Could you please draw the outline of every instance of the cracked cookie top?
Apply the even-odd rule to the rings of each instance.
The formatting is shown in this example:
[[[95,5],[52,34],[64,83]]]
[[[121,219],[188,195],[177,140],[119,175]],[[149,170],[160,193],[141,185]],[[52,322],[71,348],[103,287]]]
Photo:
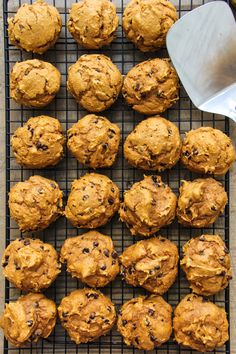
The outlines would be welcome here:
[[[65,139],[62,132],[62,128],[60,123],[57,119],[47,116],[31,117],[23,126],[16,129],[11,139],[11,143],[14,154],[18,163],[28,168],[38,169],[57,164],[63,156],[63,150]]]
[[[8,19],[8,32],[11,43],[20,48],[32,53],[42,54],[50,48],[53,47],[59,36],[62,25],[61,17],[57,9],[53,6],[48,4],[42,0],[38,0],[31,4],[23,4],[14,16]]]
[[[9,193],[9,203],[10,215],[17,223],[22,232],[41,230],[46,228],[62,214],[63,202],[62,200],[63,194],[58,185],[55,181],[36,175],[29,178],[29,179],[23,182],[19,182],[12,187]]]
[[[116,66],[109,57],[101,54],[91,54],[89,55],[82,55],[75,64],[72,65],[69,69],[67,85],[69,91],[80,104],[86,109],[91,112],[100,112],[110,107],[114,103],[118,96],[122,86],[122,75]]]
[[[116,8],[114,4],[108,0],[84,0],[73,4],[71,9],[69,18],[67,26],[70,32],[79,45],[88,49],[98,49],[109,44],[113,41],[118,25],[119,21],[118,17],[116,14]]]
[[[10,78],[10,96],[18,103],[30,107],[43,107],[49,104],[54,98],[60,87],[61,75],[59,71],[52,64],[36,59],[32,59],[21,62],[16,63],[13,67],[11,71]]]
[[[179,98],[179,80],[176,72],[169,62],[169,59],[163,59],[155,58],[140,63],[133,67],[127,74],[124,80],[122,91],[124,97],[127,103],[132,106],[133,109],[141,113],[149,115],[158,114],[164,112],[176,102]]]
[[[197,129],[192,130],[187,133],[182,145],[181,160],[185,167],[189,169],[194,172],[201,173],[205,173],[217,175],[224,175],[229,169],[235,160],[236,159],[236,155],[234,147],[230,138],[220,130],[209,127],[201,127]]]

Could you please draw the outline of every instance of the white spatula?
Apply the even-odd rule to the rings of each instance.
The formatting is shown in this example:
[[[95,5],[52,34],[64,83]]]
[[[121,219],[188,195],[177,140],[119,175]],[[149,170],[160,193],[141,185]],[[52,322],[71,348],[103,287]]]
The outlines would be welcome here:
[[[170,29],[167,36],[167,47],[170,57],[184,87],[195,106],[204,111],[221,114],[227,116],[236,121],[236,25],[234,17],[229,5],[222,1],[214,1],[199,7],[188,13],[178,20]]]

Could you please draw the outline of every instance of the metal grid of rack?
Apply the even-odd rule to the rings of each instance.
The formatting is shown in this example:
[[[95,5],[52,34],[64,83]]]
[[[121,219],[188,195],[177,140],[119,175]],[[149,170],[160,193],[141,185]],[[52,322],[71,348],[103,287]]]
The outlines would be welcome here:
[[[10,146],[10,137],[16,128],[22,125],[29,117],[44,114],[50,115],[59,119],[65,131],[75,122],[86,113],[75,101],[66,90],[66,82],[68,67],[76,61],[78,57],[88,51],[78,47],[66,29],[66,24],[70,7],[74,0],[53,0],[47,1],[57,7],[62,17],[63,23],[62,33],[56,45],[42,56],[33,55],[22,51],[9,44],[7,33],[7,17],[13,15],[24,0],[4,0],[5,58],[6,98],[6,188],[8,193],[14,183],[27,179],[30,175],[37,174],[56,180],[64,191],[65,201],[69,193],[71,182],[89,170],[80,165],[66,150],[64,159],[55,167],[37,171],[21,168],[15,161]],[[55,100],[43,110],[34,110],[19,106],[9,97],[9,72],[16,61],[22,61],[33,57],[40,58],[53,64],[59,69],[62,75],[62,84],[61,89]],[[141,353],[141,351],[126,347],[115,328],[106,336],[93,343],[76,346],[69,338],[58,322],[52,335],[46,340],[19,349],[11,347],[5,339],[4,346],[4,354],[11,353],[43,353],[47,354],[56,353]],[[113,167],[109,169],[101,169],[97,172],[107,175],[120,187],[121,193],[143,177],[143,172],[129,166],[123,157],[122,147],[125,137],[144,116],[134,112],[120,97],[110,110],[101,113],[120,126],[122,133],[122,137],[117,160]],[[183,88],[180,88],[180,101],[162,115],[178,125],[182,136],[187,130],[201,126],[213,126],[229,134],[229,121],[221,116],[201,112],[194,107]],[[167,57],[166,49],[150,54],[140,53],[124,36],[120,25],[116,39],[109,47],[92,53],[103,53],[111,58],[124,75],[136,64],[151,57]],[[227,246],[229,246],[229,207],[227,206],[225,212],[213,226],[207,229],[199,230],[184,228],[175,221],[172,225],[161,230],[159,234],[167,237],[176,243],[181,255],[182,245],[192,237],[205,233],[218,233],[224,238]],[[65,218],[61,218],[44,231],[28,235],[40,238],[50,243],[58,250],[67,237],[83,233],[85,230],[77,230],[70,225]],[[120,221],[116,215],[109,224],[99,230],[111,236],[119,254],[129,245],[137,241]],[[129,299],[146,291],[128,286],[118,276],[117,279],[102,290],[119,307]],[[62,298],[71,291],[83,285],[67,274],[63,266],[62,272],[45,294],[59,303]],[[184,295],[191,292],[181,270],[179,270],[179,276],[175,283],[164,297],[174,308]],[[160,174],[177,194],[181,179],[194,179],[195,175],[178,164],[171,170]],[[202,0],[174,0],[180,16],[203,3]],[[6,245],[20,235],[17,225],[11,220],[7,208],[6,223]],[[192,353],[191,350],[179,346],[172,340],[155,350],[159,353]],[[211,299],[215,302],[224,307],[229,314],[229,288]],[[13,286],[6,282],[5,298],[6,302],[16,299],[20,294]],[[121,19],[127,0],[114,0],[117,7],[117,12]],[[224,347],[214,351],[214,353],[230,353],[230,346],[229,341]],[[229,193],[229,174],[221,180]]]

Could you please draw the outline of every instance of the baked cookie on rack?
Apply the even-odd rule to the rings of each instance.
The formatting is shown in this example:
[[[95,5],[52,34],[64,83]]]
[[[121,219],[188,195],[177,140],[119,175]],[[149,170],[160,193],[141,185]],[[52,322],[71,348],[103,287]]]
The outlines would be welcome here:
[[[121,273],[125,281],[129,284],[135,286],[140,286],[153,293],[162,295],[167,291],[174,282],[177,276],[178,270],[178,262],[179,258],[178,254],[178,250],[175,244],[166,238],[159,237],[149,239],[140,241],[126,248],[119,258],[121,265]]]
[[[175,124],[159,116],[154,116],[141,121],[127,137],[124,144],[124,155],[127,160],[132,166],[145,170],[154,170],[159,172],[172,167],[178,162],[180,156],[181,146],[181,142],[179,130]]]
[[[97,116],[93,114],[89,114],[82,118],[69,129],[67,133],[68,136],[67,147],[80,163],[84,164],[94,169],[108,167],[112,166],[116,158],[118,151],[120,139],[120,129],[117,125],[112,123],[106,118],[101,116]]]
[[[197,129],[192,130],[187,133],[182,145],[181,160],[185,167],[189,169],[194,172],[201,173],[207,173],[217,175],[224,175],[229,169],[235,160],[236,159],[236,155],[234,147],[230,138],[220,130],[209,127],[201,127]]]
[[[127,301],[122,307],[118,316],[118,323],[117,321],[118,330],[121,334],[126,345],[135,347],[136,348],[144,350],[152,350],[169,340],[172,332],[172,307],[160,296],[156,295],[152,295],[148,297],[140,296]]]
[[[170,224],[174,220],[176,212],[177,199],[170,187],[162,182],[161,177],[154,175],[150,176],[145,176],[142,181],[134,183],[131,189],[124,192],[124,200],[120,207],[119,212],[121,221],[125,222],[130,231],[133,235],[150,236],[158,231],[162,227]]]
[[[52,101],[59,90],[60,89],[61,75],[57,68],[51,64],[47,62],[40,60],[36,59],[28,60],[14,64],[10,74],[10,95],[13,100],[17,103],[25,106],[32,107],[43,107],[47,105]]]
[[[114,246],[111,237],[102,234],[96,231],[91,231],[76,237],[68,238],[64,243],[61,249],[60,259],[62,263],[67,262],[67,270],[72,276],[77,278],[91,287],[103,287],[113,280],[119,272],[119,268],[118,255],[114,248]]]
[[[80,228],[96,228],[106,224],[116,212],[119,208],[120,203],[119,194],[119,190],[116,184],[107,177],[107,176],[95,173],[88,173],[72,183],[71,191],[67,203],[64,214],[69,220],[73,226]]]
[[[230,258],[229,251],[226,247],[224,242],[220,236],[216,235],[202,235],[199,237],[193,238],[186,243],[183,248],[183,258],[181,261],[181,266],[185,273],[191,287],[194,293],[207,296],[213,295],[227,287],[229,282],[232,277],[231,263]]]
[[[127,103],[135,110],[144,114],[150,115],[162,113],[172,106],[179,98],[179,82],[177,74],[175,70],[171,65],[168,59],[163,59],[155,58],[140,63],[133,67],[127,74],[124,80],[122,91],[124,97]]]
[[[87,54],[81,56],[76,63],[69,67],[67,86],[68,90],[81,105],[90,112],[100,112],[109,108],[114,103],[118,96],[122,86],[122,76],[119,70],[109,57],[101,54]]]
[[[45,243],[38,239],[21,238],[13,241],[8,245],[3,254],[2,259],[2,270],[5,277],[18,288],[24,291],[28,291],[37,292],[50,286],[60,272],[61,265],[58,260],[58,254],[51,244]]]
[[[185,226],[189,226],[199,228],[207,227],[215,222],[220,214],[224,213],[224,209],[228,201],[227,194],[222,184],[214,179],[212,178],[207,178],[203,179],[201,178],[190,181],[182,181],[182,184],[180,188],[180,194],[178,200],[177,215],[179,223]]]
[[[23,126],[16,129],[11,139],[11,143],[14,155],[18,163],[27,168],[38,169],[56,165],[63,157],[63,150],[65,142],[65,139],[62,132],[62,127],[60,123],[57,119],[47,116],[39,116],[30,118]]]
[[[59,12],[54,6],[48,4],[42,0],[38,0],[31,4],[24,3],[18,10],[14,17],[8,18],[8,31],[10,42],[16,46],[27,51],[39,54],[43,54],[45,52],[55,44],[61,32],[62,22]]]
[[[29,231],[33,231],[45,229],[61,215],[62,215],[63,201],[63,194],[58,185],[55,181],[39,176],[31,176],[29,179],[23,182],[19,182],[12,187],[9,193],[9,203],[10,215],[17,223],[22,232]]]
[[[5,304],[5,308],[0,318],[0,327],[3,329],[4,335],[14,346],[18,347],[26,345],[29,342],[36,342],[41,338],[47,338],[54,329],[56,322],[57,311],[55,303],[47,298],[43,294],[37,293],[29,293],[29,294],[19,297],[17,301],[12,302]]]
[[[84,289],[76,290],[72,292],[67,296],[63,298],[58,309],[58,311],[62,326],[66,329],[70,337],[76,344],[85,343],[93,341],[109,332],[113,326],[116,320],[116,314],[115,307],[111,300],[99,291],[85,288]]]
[[[116,8],[114,4],[108,0],[83,0],[73,4],[72,5],[67,26],[71,34],[78,44],[88,49],[98,49],[102,47],[110,44],[113,40],[115,36],[115,32],[118,27],[119,19],[116,13]]]
[[[211,302],[206,300],[202,297],[198,296],[194,294],[190,294],[183,298],[174,311],[174,315],[173,326],[175,335],[175,339],[178,343],[201,352],[205,352],[212,351],[219,347],[223,346],[225,342],[229,339],[228,332],[228,323],[226,313],[224,309]]]
[[[167,32],[177,19],[177,11],[173,4],[167,0],[131,0],[126,7],[123,16],[123,28],[128,39],[134,43],[137,48],[144,52],[155,51],[164,46],[165,45]]]

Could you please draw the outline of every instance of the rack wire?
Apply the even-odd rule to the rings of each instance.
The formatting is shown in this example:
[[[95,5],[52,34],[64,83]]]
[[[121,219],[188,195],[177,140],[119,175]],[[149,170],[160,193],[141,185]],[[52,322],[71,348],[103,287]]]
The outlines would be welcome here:
[[[81,165],[66,151],[64,159],[55,167],[37,171],[21,168],[15,161],[10,146],[10,138],[16,128],[22,125],[29,117],[43,114],[47,114],[60,119],[65,132],[75,122],[87,113],[75,101],[66,90],[66,82],[68,67],[76,61],[78,57],[88,51],[78,47],[66,29],[66,24],[70,7],[74,0],[53,0],[47,1],[57,7],[61,15],[63,22],[62,32],[56,45],[42,56],[33,55],[22,51],[16,48],[9,43],[7,32],[7,18],[15,13],[24,0],[4,0],[5,71],[6,93],[6,185],[7,193],[16,182],[25,180],[31,175],[38,174],[56,180],[64,192],[65,200],[69,193],[72,181],[82,175],[88,170]],[[30,59],[34,57],[49,61],[59,69],[62,75],[62,84],[61,89],[55,100],[49,106],[42,110],[35,110],[18,106],[9,96],[9,73],[15,62]],[[13,353],[42,353],[46,354],[57,353],[111,353],[141,353],[142,351],[126,347],[115,328],[106,336],[95,342],[78,346],[73,343],[58,322],[55,329],[49,339],[21,348],[14,348],[5,341],[3,350],[4,354]],[[129,166],[123,157],[122,147],[125,137],[144,117],[128,107],[120,97],[110,110],[101,113],[120,126],[122,133],[122,137],[117,161],[111,169],[99,169],[98,172],[106,175],[119,185],[122,194],[136,181],[142,179],[144,173]],[[218,128],[229,134],[229,121],[221,116],[201,112],[194,107],[182,86],[180,92],[180,101],[162,115],[178,125],[182,136],[188,130],[202,126],[210,126]],[[110,46],[94,53],[103,53],[111,58],[124,75],[136,64],[151,57],[167,57],[166,49],[161,50],[157,53],[145,54],[137,50],[124,36],[120,25],[116,39]],[[159,234],[167,237],[176,243],[181,254],[183,244],[192,237],[206,233],[219,233],[224,239],[229,248],[229,209],[227,205],[225,212],[213,226],[203,230],[184,228],[175,221],[172,225],[161,230]],[[82,233],[86,230],[77,230],[70,225],[65,218],[61,218],[44,231],[29,235],[50,243],[59,251],[64,240],[68,237]],[[129,245],[138,240],[132,236],[116,215],[110,223],[99,230],[111,236],[119,254]],[[118,307],[131,298],[145,293],[143,289],[130,287],[118,278],[102,290]],[[63,266],[62,272],[45,294],[59,304],[61,299],[71,291],[83,285],[67,274]],[[191,179],[198,177],[178,164],[172,170],[161,173],[162,178],[177,194],[181,179]],[[174,308],[184,295],[190,292],[187,282],[180,268],[179,275],[175,283],[164,297]],[[17,225],[10,218],[6,199],[6,245],[20,235]],[[205,0],[175,0],[174,3],[180,16],[202,4]],[[172,354],[179,353],[190,353],[195,352],[177,345],[172,338],[167,343],[153,352]],[[213,301],[226,309],[229,317],[229,288],[212,298]],[[5,288],[5,300],[8,302],[16,299],[20,293],[6,281]],[[122,14],[127,0],[114,0],[121,23]],[[228,341],[225,346],[212,353],[230,353],[230,345]],[[229,173],[221,180],[229,196]]]

